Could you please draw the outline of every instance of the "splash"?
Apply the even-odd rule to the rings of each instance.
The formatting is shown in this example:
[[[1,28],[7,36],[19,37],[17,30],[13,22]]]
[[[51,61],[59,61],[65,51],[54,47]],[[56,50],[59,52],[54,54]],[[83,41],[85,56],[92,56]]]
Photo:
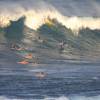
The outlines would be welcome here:
[[[36,30],[38,28],[45,23],[46,23],[46,18],[47,20],[48,16],[52,19],[55,19],[60,23],[66,27],[72,29],[73,32],[77,35],[80,28],[85,28],[87,27],[94,30],[95,29],[100,29],[100,18],[86,17],[82,17],[72,16],[70,17],[62,15],[58,10],[51,5],[47,3],[42,1],[38,3],[35,1],[36,2],[32,2],[32,0],[29,1],[31,1],[31,5],[25,1],[26,2],[12,2],[12,5],[10,1],[7,5],[5,2],[0,2],[1,5],[4,5],[0,7],[0,26],[3,27],[4,27],[10,24],[10,20],[14,20],[13,21],[17,20],[21,17],[24,16],[26,17],[25,24],[27,26],[31,28]]]

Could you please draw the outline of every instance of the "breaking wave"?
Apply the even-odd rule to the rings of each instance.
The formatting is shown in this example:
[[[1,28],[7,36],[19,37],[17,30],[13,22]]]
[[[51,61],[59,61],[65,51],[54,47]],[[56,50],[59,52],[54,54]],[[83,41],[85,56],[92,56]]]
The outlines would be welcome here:
[[[34,47],[36,50],[41,48],[47,50],[45,49],[49,50],[48,53],[49,55],[49,52],[52,52],[52,54],[56,54],[54,52],[60,51],[59,50],[59,44],[62,40],[64,43],[64,48],[63,52],[64,56],[66,55],[70,57],[72,57],[72,55],[85,56],[85,57],[87,56],[92,59],[92,56],[94,60],[96,59],[100,59],[97,57],[100,57],[100,44],[99,46],[100,40],[100,29],[91,29],[86,27],[86,28],[83,27],[78,30],[78,35],[76,36],[72,29],[66,27],[62,24],[56,19],[52,19],[49,17],[45,18],[46,22],[39,27],[35,30],[31,28],[26,26],[26,24],[24,24],[26,19],[25,17],[20,17],[18,20],[14,21],[10,21],[10,24],[7,26],[3,28],[0,28],[0,33],[4,33],[0,35],[4,35],[4,36],[8,43],[9,41],[13,42],[16,42],[20,44],[24,44],[23,43],[28,45],[31,46],[32,50]],[[40,40],[39,38],[40,36]],[[40,42],[41,41],[43,42]]]
[[[58,46],[61,41],[64,41],[64,51],[63,49],[64,56],[66,55],[69,57],[73,55],[89,56],[89,58],[94,58],[99,59],[98,57],[100,54],[100,18],[98,17],[87,17],[69,16],[71,17],[65,16],[55,8],[55,7],[48,3],[43,1],[41,1],[37,3],[36,0],[30,0],[29,2],[25,0],[24,2],[22,1],[14,1],[6,3],[4,1],[0,1],[1,6],[0,7],[0,36],[2,32],[4,36],[8,43],[8,40],[18,42],[18,43],[21,42],[20,44],[25,43],[23,44],[27,44],[33,48],[33,47],[37,49],[37,46],[40,50],[40,48],[49,50],[48,52],[52,51],[57,52],[55,51],[59,51],[59,46]],[[37,40],[40,38],[37,37],[41,37],[41,40],[43,40],[43,43],[41,43]]]
[[[69,28],[77,33],[78,32],[80,28],[85,28],[87,27],[91,29],[100,29],[100,18],[88,17],[84,17],[70,16],[72,17],[65,16],[59,12],[56,8],[46,2],[40,1],[38,3],[34,0],[30,0],[29,2],[26,1],[22,2],[24,1],[16,2],[16,4],[13,0],[13,2],[9,2],[6,4],[5,2],[1,1],[0,0],[0,4],[3,6],[0,6],[0,26],[4,27],[5,26],[9,25],[11,20],[14,21],[18,20],[20,17],[24,16],[26,17],[25,24],[26,25],[31,28],[33,29],[37,29],[38,28],[45,23],[46,23],[46,18],[47,20],[48,16],[52,19],[56,19],[56,20],[67,28]],[[30,4],[31,2],[31,6]]]

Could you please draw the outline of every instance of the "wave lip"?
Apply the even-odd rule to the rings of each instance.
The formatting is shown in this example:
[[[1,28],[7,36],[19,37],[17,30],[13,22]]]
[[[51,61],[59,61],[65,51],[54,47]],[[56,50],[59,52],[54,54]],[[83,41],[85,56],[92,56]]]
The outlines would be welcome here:
[[[10,24],[10,20],[15,21],[19,19],[20,17],[24,16],[26,17],[25,24],[29,27],[36,30],[38,28],[45,23],[45,19],[49,17],[48,16],[52,19],[56,18],[58,22],[59,22],[67,28],[69,28],[73,30],[74,32],[75,30],[76,35],[80,28],[85,28],[87,27],[91,29],[100,29],[100,18],[98,17],[99,18],[90,17],[86,17],[70,16],[72,17],[65,16],[58,11],[55,7],[47,2],[44,2],[42,1],[38,3],[34,0],[30,0],[31,4],[30,6],[29,3],[27,1],[23,2],[22,1],[20,2],[15,2],[17,3],[12,2],[8,2],[8,4],[7,4],[4,2],[0,2],[1,5],[4,5],[0,7],[0,26],[4,27]]]

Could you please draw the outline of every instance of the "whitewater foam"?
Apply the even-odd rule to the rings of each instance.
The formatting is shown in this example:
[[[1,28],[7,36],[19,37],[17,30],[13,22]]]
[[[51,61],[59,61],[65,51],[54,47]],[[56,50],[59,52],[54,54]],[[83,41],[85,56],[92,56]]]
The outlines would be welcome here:
[[[4,96],[2,96],[1,95],[0,100],[100,100],[100,95],[98,96],[87,97],[85,96],[76,96],[68,97],[64,96],[53,98],[54,97],[49,97],[42,99],[34,99],[36,98],[30,99],[18,99],[14,98],[16,99],[12,98],[8,98]]]
[[[60,96],[62,97],[54,98],[47,98],[43,100],[100,100],[100,96],[87,97],[85,96],[74,96],[70,97]]]
[[[40,0],[38,4],[36,1],[34,5],[34,1],[36,0],[30,0],[31,4],[30,5],[27,1],[21,2],[23,1],[19,2],[15,2],[17,3],[11,2],[13,3],[9,2],[6,5],[6,3],[2,1],[2,3],[0,0],[0,5],[3,5],[1,6],[0,7],[0,26],[3,27],[4,27],[10,24],[10,20],[14,20],[14,21],[19,19],[20,17],[24,16],[26,17],[25,24],[26,25],[31,28],[36,30],[38,28],[45,23],[46,23],[45,19],[49,17],[48,16],[52,19],[57,19],[57,21],[68,28],[72,29],[77,36],[77,34],[80,28],[85,28],[87,27],[94,30],[95,29],[100,29],[100,18],[86,17],[82,17],[72,16],[70,17],[62,15],[58,10],[51,5],[46,2],[41,1],[40,3]]]
[[[24,99],[19,99],[9,98],[4,96],[0,96],[0,100],[22,100]]]

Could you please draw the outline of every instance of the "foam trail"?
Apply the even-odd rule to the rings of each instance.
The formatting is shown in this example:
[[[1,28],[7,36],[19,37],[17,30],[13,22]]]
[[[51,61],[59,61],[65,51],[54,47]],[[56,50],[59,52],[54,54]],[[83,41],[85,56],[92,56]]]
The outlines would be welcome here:
[[[22,99],[12,99],[4,96],[0,96],[0,100],[24,100]]]
[[[63,15],[51,5],[46,3],[47,2],[40,1],[42,2],[37,3],[36,0],[30,0],[30,2],[31,6],[27,1],[23,2],[22,1],[20,2],[12,2],[6,3],[2,1],[1,3],[0,1],[0,5],[3,5],[1,6],[0,7],[0,26],[4,27],[5,26],[9,25],[10,24],[10,20],[16,20],[22,16],[25,16],[26,18],[25,24],[29,27],[33,29],[37,29],[38,28],[43,24],[45,23],[45,19],[49,17],[48,16],[52,19],[54,19],[54,18],[58,20],[59,23],[60,21],[60,23],[68,28],[72,29],[76,33],[78,33],[79,29],[83,27],[85,28],[87,27],[91,29],[100,29],[100,18],[86,17],[75,17],[77,16],[68,17]]]
[[[82,96],[74,96],[70,97],[60,96],[62,97],[54,98],[47,98],[43,100],[100,100],[100,96],[94,96],[90,97]]]
[[[50,97],[43,99],[28,99],[31,100],[100,100],[100,96],[94,96],[90,97],[82,96],[74,96],[70,97],[62,96],[60,97],[54,98]],[[9,98],[2,96],[0,96],[0,100],[28,100],[26,99],[19,99]]]

